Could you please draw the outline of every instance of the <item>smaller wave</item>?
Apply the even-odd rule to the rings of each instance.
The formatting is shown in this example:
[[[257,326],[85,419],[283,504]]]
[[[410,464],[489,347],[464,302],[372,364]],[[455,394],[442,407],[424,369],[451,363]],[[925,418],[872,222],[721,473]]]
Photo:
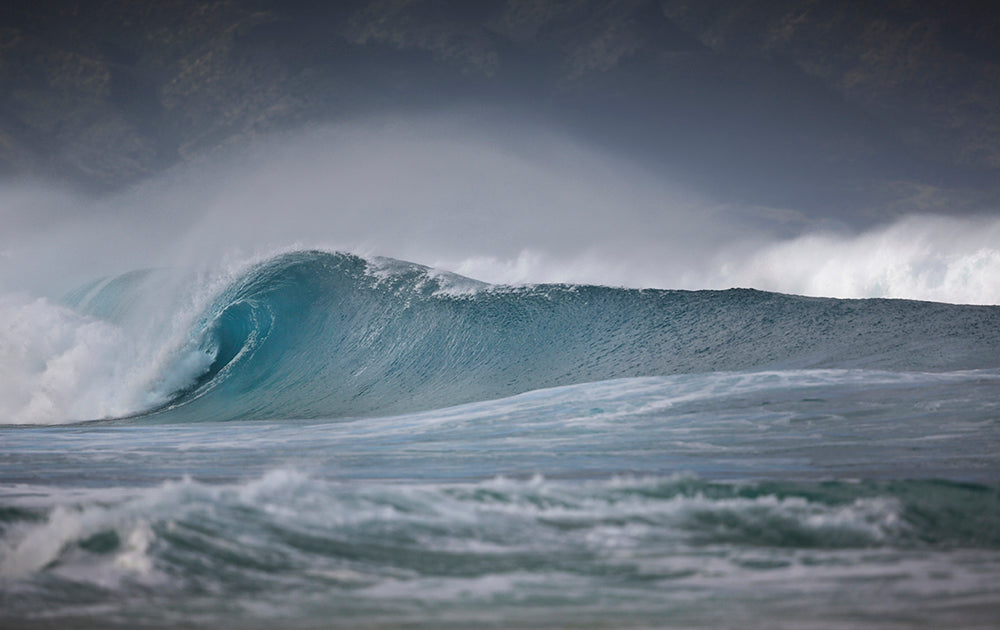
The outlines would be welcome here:
[[[248,622],[295,627],[381,625],[472,626],[483,611],[507,625],[532,628],[567,622],[588,626],[596,613],[606,616],[600,627],[619,627],[622,618],[645,628],[693,609],[702,620],[718,609],[720,592],[739,609],[769,601],[796,600],[796,619],[815,619],[816,605],[856,606],[872,597],[904,615],[933,590],[934,601],[917,617],[945,623],[939,605],[979,618],[992,611],[1000,568],[1000,541],[995,526],[1000,509],[997,487],[938,482],[726,484],[682,476],[578,482],[499,478],[473,483],[338,482],[311,477],[295,470],[277,469],[251,480],[213,486],[186,479],[112,498],[98,491],[77,491],[71,503],[36,506],[45,489],[37,488],[30,508],[8,504],[0,513],[0,620],[13,627],[74,626],[81,618],[121,627],[216,627]],[[872,596],[864,584],[892,585]],[[847,626],[858,622],[848,609]],[[783,604],[773,615],[788,615]]]
[[[689,476],[626,478],[585,482],[497,478],[475,483],[418,484],[344,483],[313,478],[296,471],[279,469],[251,481],[215,487],[184,478],[113,500],[98,493],[92,499],[76,496],[73,505],[56,505],[39,514],[38,508],[4,511],[0,577],[16,581],[47,573],[73,580],[108,582],[136,577],[157,581],[175,574],[210,580],[225,591],[227,574],[253,566],[264,583],[341,567],[360,571],[369,585],[402,574],[423,576],[466,573],[469,561],[484,572],[503,572],[508,565],[535,566],[537,571],[574,569],[599,576],[613,564],[621,570],[638,570],[650,556],[698,554],[698,549],[732,546],[742,549],[947,549],[959,546],[1000,550],[1000,536],[992,525],[1000,511],[1000,493],[993,487],[929,481],[791,483],[787,482],[732,483],[712,482]],[[739,569],[742,557],[737,553],[726,560]],[[194,568],[214,566],[207,576]],[[172,588],[202,588],[193,583]],[[979,515],[968,518],[971,504]]]

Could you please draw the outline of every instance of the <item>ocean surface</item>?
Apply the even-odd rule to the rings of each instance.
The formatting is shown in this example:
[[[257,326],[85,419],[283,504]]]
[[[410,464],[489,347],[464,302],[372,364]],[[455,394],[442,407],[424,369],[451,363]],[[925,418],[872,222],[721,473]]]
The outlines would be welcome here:
[[[0,296],[0,628],[996,628],[1000,623],[1000,307],[878,299],[806,298],[752,290],[670,291],[563,285],[495,286],[400,261],[317,251],[291,251],[207,273],[157,269],[98,279],[58,298]]]

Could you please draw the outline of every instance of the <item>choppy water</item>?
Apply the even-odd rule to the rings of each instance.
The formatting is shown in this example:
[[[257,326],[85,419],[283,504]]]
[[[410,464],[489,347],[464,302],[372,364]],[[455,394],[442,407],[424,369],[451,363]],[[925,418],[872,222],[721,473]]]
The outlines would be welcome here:
[[[298,251],[212,277],[146,271],[93,283],[61,302],[9,297],[4,302],[2,410],[8,424],[0,429],[0,621],[4,627],[546,627],[991,628],[1000,614],[1000,308],[879,300],[801,298],[753,291],[645,291],[575,286],[492,287],[401,262]]]

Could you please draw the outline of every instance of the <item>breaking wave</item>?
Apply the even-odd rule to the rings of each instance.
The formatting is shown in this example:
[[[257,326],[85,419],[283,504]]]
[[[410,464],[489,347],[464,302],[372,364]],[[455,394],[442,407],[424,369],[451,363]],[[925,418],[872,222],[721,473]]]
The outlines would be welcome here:
[[[1000,308],[875,299],[851,300],[800,297],[743,289],[719,291],[640,290],[578,285],[493,286],[406,262],[317,251],[295,251],[266,259],[219,278],[155,271],[135,272],[82,287],[60,304],[43,300],[6,301],[0,311],[11,323],[2,358],[5,377],[4,420],[16,423],[52,423],[138,415],[165,421],[273,418],[324,418],[409,412],[507,396],[540,388],[629,377],[748,370],[826,368],[946,371],[996,367],[1000,337]]]

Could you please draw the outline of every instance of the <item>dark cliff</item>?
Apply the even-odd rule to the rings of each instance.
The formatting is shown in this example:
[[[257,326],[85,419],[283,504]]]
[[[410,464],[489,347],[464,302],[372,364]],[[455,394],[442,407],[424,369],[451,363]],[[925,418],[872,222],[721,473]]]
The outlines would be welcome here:
[[[713,192],[763,203],[871,207],[932,189],[962,190],[972,206],[995,197],[1000,165],[1000,19],[989,3],[968,1],[685,0],[547,0],[467,3],[456,0],[387,0],[367,2],[176,0],[153,2],[54,0],[44,3],[9,0],[0,10],[0,168],[5,178],[28,176],[67,180],[97,189],[115,189],[195,157],[272,132],[375,112],[486,106],[513,116],[529,116],[628,153]]]

